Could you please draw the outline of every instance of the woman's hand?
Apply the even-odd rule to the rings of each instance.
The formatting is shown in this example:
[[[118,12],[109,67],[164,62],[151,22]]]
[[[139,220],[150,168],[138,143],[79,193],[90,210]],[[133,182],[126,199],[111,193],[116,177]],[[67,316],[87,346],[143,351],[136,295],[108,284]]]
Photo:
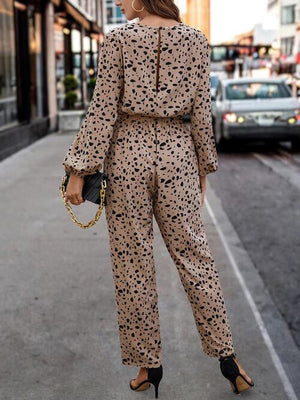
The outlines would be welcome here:
[[[204,176],[200,176],[200,180],[201,194],[201,206],[205,205],[204,204],[206,189],[206,175]]]
[[[82,197],[82,190],[84,182],[84,178],[71,173],[68,182],[66,191],[64,197],[65,202],[71,201],[69,202],[74,205],[79,205],[85,201]]]

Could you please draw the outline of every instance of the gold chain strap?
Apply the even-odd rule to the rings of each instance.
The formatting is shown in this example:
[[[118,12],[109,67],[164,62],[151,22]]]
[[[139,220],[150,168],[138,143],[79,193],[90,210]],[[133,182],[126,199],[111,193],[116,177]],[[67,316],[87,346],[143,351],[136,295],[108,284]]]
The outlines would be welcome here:
[[[101,215],[104,204],[105,197],[106,183],[105,179],[101,182],[100,197],[100,203],[97,211],[95,214],[94,218],[91,220],[86,224],[81,223],[77,218],[74,213],[69,203],[65,201],[64,197],[65,191],[64,183],[67,176],[64,174],[62,178],[61,184],[59,188],[61,193],[61,197],[64,204],[67,209],[70,216],[74,223],[75,223],[84,229],[90,228],[92,226],[98,221]]]

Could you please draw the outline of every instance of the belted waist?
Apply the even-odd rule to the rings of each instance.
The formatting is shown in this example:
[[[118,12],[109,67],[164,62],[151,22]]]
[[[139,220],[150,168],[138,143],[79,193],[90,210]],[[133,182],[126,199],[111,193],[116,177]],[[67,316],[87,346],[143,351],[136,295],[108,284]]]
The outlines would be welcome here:
[[[141,119],[148,120],[146,119],[153,120],[163,120],[161,121],[170,120],[184,120],[184,116],[180,115],[168,116],[159,116],[147,115],[137,114],[133,114],[122,112],[120,113],[118,113],[118,119],[128,118]]]

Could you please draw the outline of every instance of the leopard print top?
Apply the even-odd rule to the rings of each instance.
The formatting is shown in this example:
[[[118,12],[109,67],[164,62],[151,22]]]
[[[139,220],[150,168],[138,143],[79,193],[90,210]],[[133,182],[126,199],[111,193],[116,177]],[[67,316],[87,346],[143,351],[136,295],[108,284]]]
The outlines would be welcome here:
[[[119,113],[138,114],[142,116],[167,117],[191,115],[190,131],[192,136],[198,161],[199,175],[205,175],[218,169],[218,161],[211,119],[210,66],[210,48],[204,32],[183,23],[168,27],[154,27],[139,23],[127,23],[112,29],[106,34],[100,49],[97,78],[93,96],[85,117],[78,132],[65,157],[63,164],[65,170],[82,177],[94,173],[103,166],[115,125]]]

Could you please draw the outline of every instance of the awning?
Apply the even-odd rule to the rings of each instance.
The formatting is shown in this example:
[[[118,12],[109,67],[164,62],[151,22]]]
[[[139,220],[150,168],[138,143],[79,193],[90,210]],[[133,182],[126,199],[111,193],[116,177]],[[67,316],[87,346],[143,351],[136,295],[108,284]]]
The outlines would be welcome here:
[[[103,31],[95,22],[91,22],[91,32],[100,34],[104,32]]]
[[[64,3],[64,7],[67,13],[73,17],[77,22],[87,30],[89,31],[91,27],[91,21],[87,20],[85,16],[71,4],[66,0],[62,3]]]
[[[78,8],[75,5],[72,1],[73,0],[51,0],[51,2],[57,6],[61,6],[71,17],[88,31],[90,32],[101,33],[102,31],[95,21],[93,21],[85,14]]]

